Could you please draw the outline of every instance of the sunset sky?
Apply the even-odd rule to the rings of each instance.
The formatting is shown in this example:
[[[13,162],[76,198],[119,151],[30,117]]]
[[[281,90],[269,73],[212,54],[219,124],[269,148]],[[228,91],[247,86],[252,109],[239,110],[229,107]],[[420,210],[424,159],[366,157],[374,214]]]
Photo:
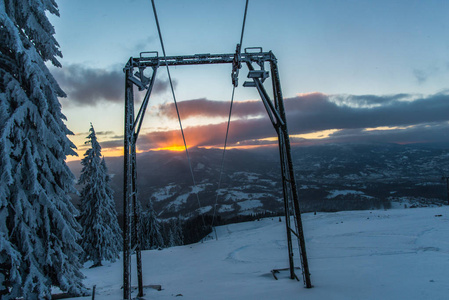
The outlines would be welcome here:
[[[288,124],[293,143],[303,145],[332,142],[384,142],[405,143],[449,141],[449,32],[449,1],[352,1],[250,0],[243,47],[260,46],[266,51],[272,50],[278,59],[282,87],[287,109]],[[61,100],[68,127],[76,134],[71,137],[81,155],[86,149],[83,144],[91,122],[95,127],[105,156],[122,155],[123,134],[124,78],[123,68],[129,58],[145,51],[161,51],[150,0],[58,0],[61,17],[51,17],[63,55],[62,69],[50,68],[68,97]],[[185,55],[201,53],[233,53],[240,36],[245,0],[155,0],[167,55]],[[230,75],[232,65],[172,66],[171,72],[189,147],[223,147],[232,86]],[[143,151],[180,146],[182,142],[164,67],[159,69],[157,79],[137,148]],[[269,146],[276,143],[275,135],[255,88],[240,87],[236,88],[236,101],[230,130],[229,147]],[[247,69],[240,70],[240,84],[246,79]]]

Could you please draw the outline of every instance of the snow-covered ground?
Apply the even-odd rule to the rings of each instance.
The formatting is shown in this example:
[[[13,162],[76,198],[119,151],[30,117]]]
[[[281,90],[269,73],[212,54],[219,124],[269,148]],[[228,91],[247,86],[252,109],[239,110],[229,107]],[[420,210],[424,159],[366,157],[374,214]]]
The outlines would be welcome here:
[[[360,191],[352,190],[334,190],[330,191],[328,196],[326,198],[330,199],[338,196],[351,194],[358,195],[363,195],[364,193]]]
[[[313,288],[305,290],[303,283],[288,279],[288,273],[280,274],[279,280],[275,280],[269,271],[274,268],[284,268],[288,266],[287,258],[285,225],[276,218],[217,227],[219,241],[211,240],[202,243],[165,249],[160,251],[143,251],[144,285],[162,284],[162,291],[146,288],[144,299],[304,299],[312,300],[325,299],[345,300],[352,299],[434,299],[448,299],[449,285],[449,207],[429,208],[403,209],[307,214],[303,214],[303,220]],[[86,276],[85,283],[89,288],[96,284],[96,300],[122,299],[122,261],[106,263],[103,267],[83,270]],[[138,281],[134,275],[132,280],[134,287]],[[133,276],[135,273],[135,258],[133,257]]]

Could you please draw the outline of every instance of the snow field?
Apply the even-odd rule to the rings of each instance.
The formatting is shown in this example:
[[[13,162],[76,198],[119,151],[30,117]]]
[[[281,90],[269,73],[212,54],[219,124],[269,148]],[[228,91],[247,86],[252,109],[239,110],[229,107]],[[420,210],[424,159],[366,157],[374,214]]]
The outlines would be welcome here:
[[[269,270],[276,268],[288,267],[284,217],[280,223],[278,218],[222,226],[217,228],[218,241],[210,240],[196,244],[169,248],[159,251],[143,251],[143,261],[144,285],[162,284],[162,291],[145,288],[145,299],[172,299],[179,295],[180,299],[333,299],[337,300],[358,299],[446,299],[449,285],[449,207],[404,209],[307,214],[303,214],[303,221],[313,289],[304,289],[301,274],[298,270],[301,282],[288,279],[288,272],[279,274],[279,280],[274,280]],[[118,261],[98,268],[84,270],[86,287],[97,285],[96,299],[122,299],[122,262]],[[136,276],[132,277],[133,286],[137,285]],[[135,258],[133,257],[133,274],[135,274]],[[295,256],[295,263],[299,265],[299,257]]]

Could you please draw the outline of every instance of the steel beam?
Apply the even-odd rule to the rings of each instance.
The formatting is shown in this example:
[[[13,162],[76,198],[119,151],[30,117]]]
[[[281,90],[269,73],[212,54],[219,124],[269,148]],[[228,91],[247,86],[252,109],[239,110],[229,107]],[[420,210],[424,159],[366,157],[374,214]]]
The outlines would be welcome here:
[[[155,67],[168,65],[169,66],[194,65],[209,64],[226,64],[228,63],[233,64],[235,53],[230,54],[202,54],[179,56],[167,56],[166,58],[157,56],[130,58],[124,69],[129,69],[141,67]],[[254,62],[258,63],[267,61],[272,62],[276,62],[276,58],[272,52],[241,53],[239,57],[240,62]]]

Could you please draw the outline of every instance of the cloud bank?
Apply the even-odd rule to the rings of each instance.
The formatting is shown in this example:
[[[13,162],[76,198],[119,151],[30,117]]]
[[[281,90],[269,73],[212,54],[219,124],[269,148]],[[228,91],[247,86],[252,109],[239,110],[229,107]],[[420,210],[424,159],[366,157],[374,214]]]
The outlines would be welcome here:
[[[67,65],[62,68],[52,68],[52,72],[62,89],[66,92],[69,103],[76,106],[94,106],[101,102],[118,103],[124,103],[124,81],[125,77],[122,70],[112,70],[97,68],[90,68],[83,65],[75,64]],[[169,84],[167,80],[161,80],[156,78],[156,80],[151,94],[160,94],[164,92],[169,88]]]
[[[449,90],[427,96],[423,96],[410,94],[380,95],[327,95],[320,93],[312,93],[284,99],[290,135],[298,135],[332,129],[338,130],[324,139],[308,140],[298,137],[292,137],[293,143],[321,142],[372,142],[411,143],[449,141]],[[234,105],[228,143],[232,145],[244,145],[277,144],[276,140],[266,139],[277,136],[266,115],[265,109],[261,101],[238,101]],[[179,102],[179,110],[183,119],[208,117],[213,118],[220,118],[227,117],[229,110],[229,101],[216,101],[205,99],[197,99]],[[223,146],[226,128],[226,122],[201,126],[193,126],[185,128],[185,134],[188,146]],[[139,139],[139,148],[145,150],[163,147],[169,145],[183,145],[179,130],[150,132],[142,135]],[[173,104],[159,105],[159,115],[168,118],[176,118]],[[365,130],[368,128],[379,128],[376,130]]]

